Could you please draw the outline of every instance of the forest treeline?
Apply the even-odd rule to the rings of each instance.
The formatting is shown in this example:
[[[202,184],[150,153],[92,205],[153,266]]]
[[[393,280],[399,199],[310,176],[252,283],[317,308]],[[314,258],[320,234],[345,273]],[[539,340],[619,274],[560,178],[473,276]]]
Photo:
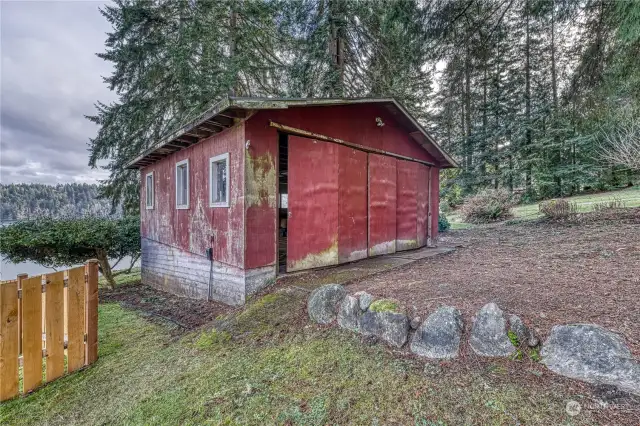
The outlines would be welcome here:
[[[0,217],[2,221],[9,221],[41,217],[66,218],[89,216],[106,216],[111,214],[111,203],[104,199],[97,199],[99,186],[91,184],[81,184],[77,183],[52,185],[36,184],[22,184],[0,184]]]
[[[607,0],[269,0],[260,1],[160,0],[151,2],[117,0],[101,9],[112,28],[100,57],[114,65],[114,72],[104,80],[120,97],[114,104],[97,103],[97,112],[88,118],[100,126],[99,134],[90,142],[90,165],[106,159],[111,175],[102,193],[131,210],[138,209],[138,172],[124,169],[125,164],[166,133],[224,96],[332,97],[393,96],[403,103],[459,162],[461,167],[442,176],[444,197],[457,197],[490,187],[521,191],[530,199],[567,195],[589,189],[623,185],[637,177],[632,169],[601,154],[615,129],[628,128],[639,116],[640,80],[640,2]]]

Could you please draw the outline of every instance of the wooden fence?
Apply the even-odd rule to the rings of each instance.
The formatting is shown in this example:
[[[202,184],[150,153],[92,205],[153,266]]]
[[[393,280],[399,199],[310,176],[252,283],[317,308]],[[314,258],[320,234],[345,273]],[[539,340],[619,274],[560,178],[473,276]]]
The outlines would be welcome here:
[[[46,383],[91,364],[97,360],[98,290],[98,263],[90,260],[86,265],[59,272],[31,277],[20,275],[14,280],[0,282],[0,401],[8,400],[20,394],[25,394]]]

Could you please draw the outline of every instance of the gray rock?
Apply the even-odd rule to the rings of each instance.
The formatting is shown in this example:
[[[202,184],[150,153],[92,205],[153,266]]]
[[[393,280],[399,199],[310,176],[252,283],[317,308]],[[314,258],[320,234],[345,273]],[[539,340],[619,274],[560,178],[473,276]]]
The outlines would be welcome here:
[[[421,317],[417,316],[418,317],[415,317],[411,320],[410,325],[411,329],[418,329],[420,326],[422,322]]]
[[[410,349],[415,354],[426,357],[436,359],[447,359],[457,357],[463,326],[462,317],[460,311],[454,308],[445,306],[440,308],[429,316],[418,329],[411,340]]]
[[[359,330],[359,321],[361,313],[358,298],[348,295],[342,300],[339,308],[337,318],[338,325],[343,328],[355,331]]]
[[[366,311],[362,316],[360,320],[360,330],[363,334],[375,336],[396,347],[401,347],[407,342],[409,327],[409,320],[406,315],[389,311],[379,312]]]
[[[572,324],[554,326],[542,349],[542,362],[551,370],[558,374],[596,384],[603,384],[616,386],[624,391],[640,395],[640,363],[632,357],[631,352],[620,336],[599,326],[592,324]]]
[[[321,324],[328,324],[334,321],[336,318],[338,310],[338,305],[346,295],[346,292],[343,286],[336,284],[330,284],[319,287],[313,290],[309,297],[307,306],[310,319],[315,322]]]
[[[362,311],[366,311],[374,300],[374,296],[364,291],[362,291],[355,293],[354,296],[357,296],[359,300],[359,304],[360,308]]]
[[[471,332],[470,343],[471,348],[479,355],[491,357],[501,357],[508,356],[514,353],[516,349],[512,344],[508,336],[506,326],[506,321],[502,310],[494,303],[488,303],[479,310],[474,319]]]

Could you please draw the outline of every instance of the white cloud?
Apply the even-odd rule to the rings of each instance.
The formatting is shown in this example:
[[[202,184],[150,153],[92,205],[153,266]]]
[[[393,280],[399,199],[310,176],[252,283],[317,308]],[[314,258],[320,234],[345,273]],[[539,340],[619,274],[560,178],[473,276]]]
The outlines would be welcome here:
[[[99,11],[102,2],[0,2],[0,113],[0,179],[1,183],[22,182],[58,183],[65,182],[94,182],[107,176],[103,170],[93,170],[88,167],[88,140],[96,134],[97,127],[84,118],[84,114],[94,114],[93,104],[98,100],[108,102],[116,99],[103,82],[103,77],[110,74],[112,65],[97,57],[94,53],[103,51],[106,34],[111,28]]]

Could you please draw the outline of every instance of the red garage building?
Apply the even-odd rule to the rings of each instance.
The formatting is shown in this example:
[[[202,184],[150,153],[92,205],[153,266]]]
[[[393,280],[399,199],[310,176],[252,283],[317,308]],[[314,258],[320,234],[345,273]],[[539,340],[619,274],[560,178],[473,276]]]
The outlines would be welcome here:
[[[247,296],[264,286],[278,274],[353,261],[367,257],[432,245],[437,234],[439,169],[456,166],[454,162],[395,99],[294,99],[228,98],[158,142],[128,165],[141,171],[142,281],[168,291],[197,298],[210,298],[233,304],[242,304]]]

